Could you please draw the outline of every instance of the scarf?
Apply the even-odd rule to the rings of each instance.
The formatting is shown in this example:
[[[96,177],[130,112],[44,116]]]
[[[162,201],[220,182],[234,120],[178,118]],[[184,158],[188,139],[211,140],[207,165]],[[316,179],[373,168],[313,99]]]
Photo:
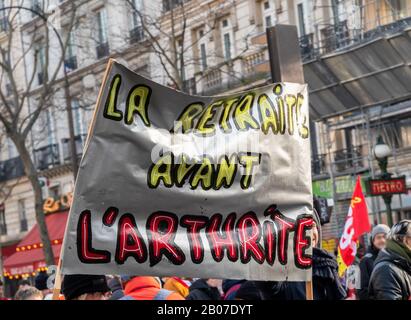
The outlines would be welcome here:
[[[411,251],[405,244],[392,240],[387,240],[386,247],[389,250],[397,254],[402,257],[407,261],[410,266],[411,264]]]

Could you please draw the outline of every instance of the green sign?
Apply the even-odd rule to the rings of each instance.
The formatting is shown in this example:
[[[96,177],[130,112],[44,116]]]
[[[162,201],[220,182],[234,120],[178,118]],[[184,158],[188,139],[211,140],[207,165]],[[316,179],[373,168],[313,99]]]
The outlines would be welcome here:
[[[329,179],[319,180],[313,181],[312,185],[313,189],[313,195],[318,197],[329,198],[333,198],[333,188],[332,181],[329,177]],[[352,193],[355,187],[356,177],[348,175],[346,176],[336,177],[335,180],[336,189],[336,193],[339,194]],[[368,177],[368,174],[361,176],[361,183],[364,194],[366,193],[365,181]]]

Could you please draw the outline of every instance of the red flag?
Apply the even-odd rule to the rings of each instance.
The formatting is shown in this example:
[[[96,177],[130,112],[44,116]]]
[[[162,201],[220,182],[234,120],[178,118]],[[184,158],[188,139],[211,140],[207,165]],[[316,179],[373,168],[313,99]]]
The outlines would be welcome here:
[[[371,227],[369,221],[367,205],[362,191],[360,177],[359,175],[357,179],[348,213],[345,224],[343,233],[341,237],[338,250],[339,273],[341,277],[345,271],[354,261],[357,250],[357,241],[361,235],[370,231]]]

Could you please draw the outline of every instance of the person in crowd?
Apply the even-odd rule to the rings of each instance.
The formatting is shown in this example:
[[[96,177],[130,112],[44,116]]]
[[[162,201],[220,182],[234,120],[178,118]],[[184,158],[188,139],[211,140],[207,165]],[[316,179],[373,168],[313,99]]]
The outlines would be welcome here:
[[[313,249],[312,258],[313,300],[341,300],[346,298],[346,291],[344,288],[338,275],[338,264],[334,255],[321,248],[321,226],[319,217],[316,211],[314,209],[314,221],[312,239],[312,247]],[[273,286],[273,299],[278,300],[306,300],[306,293],[305,282],[291,282],[285,281],[283,282],[276,282]]]
[[[41,291],[34,287],[30,286],[25,286],[17,290],[14,300],[43,300],[43,295]]]
[[[236,296],[236,294],[240,288],[241,286],[245,281],[246,280],[234,280],[226,279],[222,281],[222,289],[224,294],[223,295],[223,300],[235,300]]]
[[[24,289],[28,288],[32,286],[29,280],[25,279],[23,279],[19,282],[18,286],[18,290],[23,289]]]
[[[380,250],[385,249],[387,235],[390,229],[387,225],[383,224],[378,224],[372,229],[370,241],[370,245],[367,252],[361,260],[359,265],[360,271],[360,281],[359,288],[357,291],[357,295],[360,300],[368,300],[369,298],[368,291],[369,281],[374,265],[374,263]]]
[[[109,299],[110,300],[117,300],[121,299],[124,295],[123,287],[122,286],[121,279],[117,276],[112,276],[108,281],[108,286],[110,289],[112,294],[111,295]]]
[[[0,279],[0,301],[5,300],[12,300],[6,297],[5,296],[3,283]]]
[[[186,299],[189,300],[221,300],[221,295],[219,289],[218,289],[222,282],[223,281],[219,279],[215,279],[209,278],[211,279],[198,279],[190,286],[189,290],[189,294]]]
[[[65,275],[62,282],[62,286],[61,290],[66,300],[106,300],[106,295],[110,290],[107,284],[106,276],[102,275],[82,275],[76,274],[74,275]]]
[[[273,286],[274,282],[268,281],[246,281],[242,283],[235,296],[235,300],[273,300]]]
[[[43,296],[44,296],[44,300],[51,300],[52,296],[52,290],[47,287],[47,284],[48,276],[46,272],[39,272],[35,279],[35,287],[42,292]]]
[[[155,277],[141,276],[122,276],[122,280],[124,288],[124,296],[119,300],[185,300],[179,293],[175,292],[165,289],[161,288],[161,281]]]
[[[385,249],[380,250],[374,264],[374,268],[370,277],[369,292],[370,299],[381,300],[411,300],[411,220],[402,220],[391,228],[387,240]]]
[[[165,279],[163,288],[171,291],[176,292],[185,298],[188,296],[189,292],[189,288],[191,284],[190,282],[181,278],[177,277],[167,277]]]

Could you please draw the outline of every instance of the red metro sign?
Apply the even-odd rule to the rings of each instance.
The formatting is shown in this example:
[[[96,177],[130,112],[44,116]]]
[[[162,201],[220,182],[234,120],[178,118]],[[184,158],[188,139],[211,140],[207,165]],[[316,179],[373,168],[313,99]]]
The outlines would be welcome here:
[[[407,193],[405,176],[396,178],[388,179],[370,179],[369,182],[369,190],[371,195],[376,196],[382,195],[393,194]]]

